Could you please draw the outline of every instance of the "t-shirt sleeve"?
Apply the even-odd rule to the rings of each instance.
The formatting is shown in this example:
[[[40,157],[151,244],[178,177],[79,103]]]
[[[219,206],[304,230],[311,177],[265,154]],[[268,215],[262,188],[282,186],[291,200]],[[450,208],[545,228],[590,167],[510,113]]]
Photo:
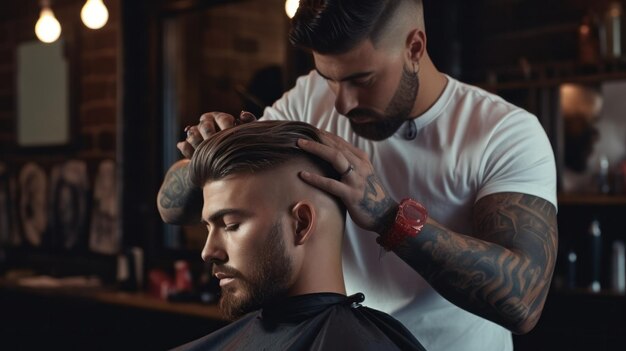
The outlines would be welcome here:
[[[487,195],[502,192],[515,192],[527,194],[543,198],[557,207],[556,182],[556,168],[553,150],[545,132],[536,117],[520,109],[504,118],[494,129],[486,146],[483,156],[481,168],[483,172],[480,182],[481,186],[477,196],[476,201]]]

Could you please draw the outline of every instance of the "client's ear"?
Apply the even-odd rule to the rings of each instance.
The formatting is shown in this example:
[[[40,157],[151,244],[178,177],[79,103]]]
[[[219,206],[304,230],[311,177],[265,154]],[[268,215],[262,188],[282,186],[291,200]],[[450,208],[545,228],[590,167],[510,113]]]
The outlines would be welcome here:
[[[301,245],[305,243],[309,238],[312,234],[315,226],[316,214],[314,206],[310,203],[305,201],[301,201],[294,206],[292,210],[292,214],[296,224],[295,227],[294,237],[294,241],[295,245]]]

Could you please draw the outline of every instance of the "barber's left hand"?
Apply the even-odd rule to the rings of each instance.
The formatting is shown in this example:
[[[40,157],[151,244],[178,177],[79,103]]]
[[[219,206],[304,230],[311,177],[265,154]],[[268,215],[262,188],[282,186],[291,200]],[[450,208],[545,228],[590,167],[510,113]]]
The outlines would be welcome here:
[[[344,140],[340,137],[328,132],[321,132],[322,143],[301,139],[297,142],[300,148],[329,162],[341,175],[341,179],[337,180],[303,171],[300,175],[302,179],[311,185],[339,197],[344,203],[353,221],[361,228],[381,234],[386,231],[390,217],[395,215],[398,203],[389,197],[375,173],[368,156],[365,152]]]

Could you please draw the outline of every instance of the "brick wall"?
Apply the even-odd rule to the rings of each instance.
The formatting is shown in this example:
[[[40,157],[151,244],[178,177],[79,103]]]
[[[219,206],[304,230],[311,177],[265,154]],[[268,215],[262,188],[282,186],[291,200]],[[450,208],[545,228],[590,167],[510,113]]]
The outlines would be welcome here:
[[[85,0],[59,0],[52,2],[53,10],[62,27],[62,37],[69,46],[70,98],[69,108],[71,116],[70,143],[64,146],[26,148],[18,146],[17,133],[17,46],[23,42],[37,40],[34,33],[34,27],[39,15],[38,1],[18,1],[4,2],[0,7],[0,161],[5,166],[0,171],[5,186],[8,179],[16,179],[22,166],[28,162],[34,162],[41,166],[49,178],[53,167],[69,160],[78,159],[86,162],[90,186],[93,190],[94,179],[99,163],[103,160],[116,158],[116,137],[118,102],[117,94],[118,86],[118,57],[120,49],[120,0],[104,0],[109,12],[109,22],[100,30],[91,30],[84,26],[80,19],[80,10]],[[11,227],[20,229],[19,220],[12,218]],[[8,207],[15,209],[18,205],[15,201],[18,197],[14,196]]]
[[[96,158],[108,157],[114,159],[116,145],[115,141],[117,107],[118,69],[118,58],[120,33],[119,16],[119,0],[113,0],[106,3],[110,13],[109,21],[106,26],[98,30],[90,30],[84,27],[80,32],[80,41],[79,57],[80,73],[78,81],[79,91],[78,132],[82,141],[78,157],[85,158],[91,157]]]
[[[250,81],[259,70],[272,66],[277,67],[282,70],[285,65],[287,53],[287,44],[288,18],[284,11],[284,0],[265,0],[263,1],[248,1],[220,4],[198,13],[178,17],[181,58],[176,64],[180,64],[183,82],[179,94],[180,100],[186,103],[181,104],[179,114],[184,125],[196,122],[202,113],[210,111],[220,111],[237,114],[245,107],[245,101],[237,90],[247,89]]]
[[[75,76],[73,81],[74,87],[72,91],[76,105],[69,107],[75,109],[72,140],[72,147],[63,151],[41,149],[41,153],[27,153],[17,145],[16,76],[17,65],[16,58],[16,49],[21,42],[35,40],[34,25],[38,17],[38,7],[28,4],[15,4],[13,10],[17,16],[0,20],[0,147],[2,151],[1,159],[17,164],[30,160],[46,163],[51,155],[53,159],[76,158],[97,161],[107,158],[115,158],[115,139],[117,104],[117,62],[119,47],[119,0],[105,0],[110,16],[107,25],[99,30],[92,30],[85,27],[80,21],[79,13],[84,1],[80,0],[57,1],[58,6],[54,6],[53,10],[63,29],[63,34],[70,35],[76,49],[73,55],[77,62],[69,62],[71,74]]]

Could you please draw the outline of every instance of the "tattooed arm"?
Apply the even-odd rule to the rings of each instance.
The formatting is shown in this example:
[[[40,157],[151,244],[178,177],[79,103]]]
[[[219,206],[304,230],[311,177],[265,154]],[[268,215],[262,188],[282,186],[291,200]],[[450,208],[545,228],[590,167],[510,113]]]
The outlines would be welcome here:
[[[541,313],[549,287],[555,263],[557,247],[557,233],[556,210],[552,204],[538,197],[516,193],[500,193],[486,196],[475,203],[473,217],[473,232],[470,236],[455,233],[429,218],[423,229],[417,237],[407,241],[394,252],[420,274],[444,297],[461,308],[501,325],[516,333],[526,333],[534,327]],[[298,144],[301,148],[330,162],[342,176],[340,181],[305,172],[300,177],[310,184],[341,198],[354,222],[362,228],[382,234],[387,232],[394,221],[398,206],[397,202],[389,196],[376,176],[366,153],[334,135],[325,132],[322,137],[323,143],[308,142],[301,140]]]
[[[406,241],[403,245],[395,250],[396,254],[423,276],[442,296],[462,308],[499,324],[516,333],[525,333],[531,330],[539,319],[549,288],[557,254],[557,235],[556,210],[552,204],[538,197],[516,193],[500,193],[487,196],[479,200],[474,207],[474,233],[470,236],[454,233],[430,219],[417,237]]]
[[[184,224],[199,223],[202,205],[202,191],[189,182],[188,171],[189,160],[181,160],[171,166],[166,175],[157,197],[157,206],[163,221],[172,224]]]

